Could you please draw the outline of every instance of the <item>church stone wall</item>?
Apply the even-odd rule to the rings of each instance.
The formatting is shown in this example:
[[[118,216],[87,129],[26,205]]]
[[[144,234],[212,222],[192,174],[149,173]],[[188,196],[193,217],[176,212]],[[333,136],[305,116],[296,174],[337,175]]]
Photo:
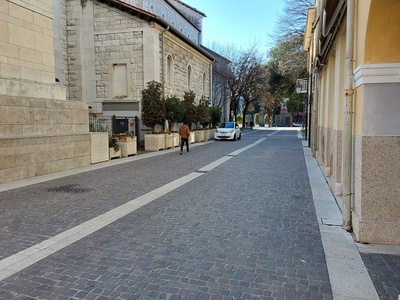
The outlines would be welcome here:
[[[136,100],[140,99],[143,86],[143,28],[144,24],[142,20],[136,18],[109,8],[103,5],[94,5],[94,32],[96,87],[96,95],[97,101],[113,99],[115,96],[112,90],[113,86],[113,72],[112,68],[114,64],[122,63],[127,65],[128,73],[128,93],[127,98]]]
[[[87,106],[79,101],[66,101],[66,87],[55,83],[55,69],[53,15],[52,0],[5,0],[0,6],[0,114],[4,117],[0,118],[0,183],[55,172],[90,164],[90,136],[88,132],[88,119]]]
[[[165,40],[165,57],[171,54],[173,61],[173,68],[174,72],[173,77],[173,84],[171,85],[166,84],[166,95],[176,95],[181,99],[183,99],[184,92],[189,90],[188,81],[188,67],[191,66],[191,88],[189,89],[196,93],[196,103],[203,95],[208,98],[210,93],[210,61],[191,46],[190,46],[167,32]],[[164,59],[165,69],[167,69],[167,59]],[[203,74],[206,74],[205,81],[203,84]]]

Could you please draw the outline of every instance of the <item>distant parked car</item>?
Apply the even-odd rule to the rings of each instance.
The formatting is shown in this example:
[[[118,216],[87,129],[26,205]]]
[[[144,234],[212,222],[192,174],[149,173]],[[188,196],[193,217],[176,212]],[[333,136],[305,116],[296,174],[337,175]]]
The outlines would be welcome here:
[[[265,122],[259,122],[258,125],[259,123],[259,127],[265,127]]]
[[[293,127],[302,127],[303,125],[303,123],[301,122],[293,122]]]
[[[275,127],[288,127],[288,125],[286,123],[282,122],[277,122],[272,125]]]
[[[234,140],[238,139],[239,141],[241,138],[241,132],[239,126],[236,122],[222,122],[217,128],[214,135],[214,138],[216,141],[221,139]]]

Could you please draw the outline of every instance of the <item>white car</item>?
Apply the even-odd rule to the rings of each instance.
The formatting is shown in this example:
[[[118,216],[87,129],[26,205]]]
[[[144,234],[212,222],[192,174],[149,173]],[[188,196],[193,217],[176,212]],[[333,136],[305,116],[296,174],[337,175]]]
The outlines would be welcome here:
[[[303,127],[303,123],[301,122],[293,122],[293,127]]]
[[[215,141],[224,139],[231,140],[240,140],[241,138],[241,132],[239,126],[236,122],[222,122],[217,128],[214,135],[214,139],[217,140]]]

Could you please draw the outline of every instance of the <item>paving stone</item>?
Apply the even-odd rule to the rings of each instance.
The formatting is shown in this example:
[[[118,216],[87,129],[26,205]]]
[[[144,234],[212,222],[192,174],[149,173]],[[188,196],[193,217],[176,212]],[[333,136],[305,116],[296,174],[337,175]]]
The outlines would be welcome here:
[[[0,193],[0,206],[5,209],[0,218],[0,259],[8,256],[82,223],[207,165],[230,153],[262,138],[266,140],[234,157],[223,164],[116,221],[8,278],[0,282],[0,298],[9,299],[242,299],[333,299],[301,143],[295,131],[282,131],[270,137],[261,132],[245,135],[241,141],[212,143],[192,148],[188,155],[182,156],[175,152],[74,175]],[[377,270],[398,272],[387,267],[388,257],[362,256],[377,278],[384,278]],[[381,286],[382,293],[394,293],[387,279]]]

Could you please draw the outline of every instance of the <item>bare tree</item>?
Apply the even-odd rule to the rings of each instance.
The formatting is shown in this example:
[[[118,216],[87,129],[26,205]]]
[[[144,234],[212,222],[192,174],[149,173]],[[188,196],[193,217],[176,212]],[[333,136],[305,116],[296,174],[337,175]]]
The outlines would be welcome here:
[[[308,7],[314,5],[314,0],[285,0],[285,8],[276,25],[274,37],[276,41],[276,45],[270,50],[267,64],[269,72],[269,92],[271,99],[274,99],[274,104],[266,110],[272,114],[279,108],[281,101],[285,98],[289,98],[288,107],[292,113],[296,113],[302,109],[302,99],[295,92],[296,79],[307,77],[307,56],[302,47],[304,38],[305,27]]]
[[[285,6],[282,14],[277,22],[273,37],[278,41],[287,39],[296,36],[304,37],[304,32],[308,7],[314,5],[314,0],[285,0]]]
[[[261,103],[265,102],[267,98],[268,84],[268,74],[267,69],[263,64],[261,59],[253,48],[245,52],[243,52],[239,60],[232,63],[231,68],[231,75],[229,78],[229,86],[231,94],[231,111],[233,111],[236,116],[240,104],[244,110],[242,110],[243,116],[243,126],[245,126],[246,115],[251,104],[256,102]]]
[[[292,81],[298,78],[306,77],[307,71],[307,57],[306,52],[302,49],[303,39],[301,36],[294,36],[278,41],[275,47],[270,50],[269,54],[269,58],[268,65],[275,70],[276,73],[282,75],[280,76],[286,77],[287,81]]]

